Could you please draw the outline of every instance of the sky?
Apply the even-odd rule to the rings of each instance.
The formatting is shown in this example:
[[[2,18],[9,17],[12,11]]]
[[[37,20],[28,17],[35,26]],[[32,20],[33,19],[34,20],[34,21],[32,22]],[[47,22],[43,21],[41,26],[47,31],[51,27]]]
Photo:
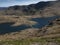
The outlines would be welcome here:
[[[27,5],[36,3],[42,1],[55,1],[53,0],[0,0],[0,7],[6,7],[16,5]]]

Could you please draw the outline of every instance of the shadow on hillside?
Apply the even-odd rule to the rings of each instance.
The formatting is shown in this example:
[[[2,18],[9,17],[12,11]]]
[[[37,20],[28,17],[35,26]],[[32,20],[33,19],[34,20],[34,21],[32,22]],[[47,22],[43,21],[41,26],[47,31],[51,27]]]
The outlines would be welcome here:
[[[11,22],[9,23],[4,23],[0,24],[0,34],[11,33],[12,32],[16,32],[22,30],[29,28],[31,27],[26,25],[14,26],[10,26],[14,24],[15,23]]]

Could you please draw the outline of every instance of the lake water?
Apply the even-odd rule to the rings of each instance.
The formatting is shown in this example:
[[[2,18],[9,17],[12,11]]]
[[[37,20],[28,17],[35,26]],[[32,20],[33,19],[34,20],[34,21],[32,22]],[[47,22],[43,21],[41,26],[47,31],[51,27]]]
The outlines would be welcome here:
[[[60,16],[53,16],[53,17],[41,18],[36,18],[30,19],[37,22],[37,24],[33,25],[31,26],[35,28],[40,28],[44,26],[49,24],[49,21],[54,20],[57,18],[60,18]]]
[[[12,32],[16,32],[22,30],[29,28],[31,27],[26,25],[14,26],[10,26],[14,24],[15,23],[3,23],[1,24],[0,25],[0,34],[11,33]]]
[[[15,32],[29,28],[32,28],[30,26],[24,25],[16,26],[12,27],[11,25],[15,24],[14,23],[14,22],[10,23],[4,23],[0,24],[0,34],[11,33],[11,32]],[[57,18],[60,18],[60,16],[52,16],[54,17],[42,18],[33,18],[29,20],[36,21],[38,23],[34,25],[31,26],[34,28],[40,28],[44,26],[49,24],[49,21],[53,20]]]

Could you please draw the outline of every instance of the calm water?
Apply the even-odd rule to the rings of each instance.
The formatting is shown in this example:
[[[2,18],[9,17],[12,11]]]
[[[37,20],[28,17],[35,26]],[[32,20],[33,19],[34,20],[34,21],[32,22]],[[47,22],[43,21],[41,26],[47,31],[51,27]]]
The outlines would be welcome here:
[[[54,17],[42,18],[36,18],[30,19],[39,23],[36,24],[31,26],[35,28],[40,28],[44,26],[49,24],[49,21],[54,20],[57,18],[60,18],[60,16],[52,16]]]
[[[15,24],[14,23],[14,22],[10,23],[4,23],[0,24],[0,34],[2,34],[14,32],[22,30],[29,28],[32,28],[30,26],[24,25],[16,26],[12,27],[11,25]],[[31,26],[34,28],[40,28],[50,23],[48,22],[51,20],[53,20],[60,17],[60,16],[54,16],[54,17],[42,18],[34,18],[30,19],[37,22],[37,24],[33,25]]]
[[[14,32],[22,30],[29,28],[31,27],[26,25],[14,26],[14,27],[10,25],[13,25],[15,23],[3,23],[1,24],[0,25],[0,34],[2,34]]]

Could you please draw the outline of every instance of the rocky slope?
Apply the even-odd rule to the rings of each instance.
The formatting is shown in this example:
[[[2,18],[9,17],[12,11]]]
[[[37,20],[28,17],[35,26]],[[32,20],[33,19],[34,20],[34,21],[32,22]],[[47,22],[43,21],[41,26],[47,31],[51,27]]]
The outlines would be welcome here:
[[[20,6],[18,5],[8,7],[6,10],[0,12],[0,14],[9,15],[35,15],[46,16],[44,17],[50,16],[59,15],[60,13],[59,9],[60,7],[59,3],[60,5],[60,1],[49,1],[47,2],[40,2],[35,4],[27,5]]]

